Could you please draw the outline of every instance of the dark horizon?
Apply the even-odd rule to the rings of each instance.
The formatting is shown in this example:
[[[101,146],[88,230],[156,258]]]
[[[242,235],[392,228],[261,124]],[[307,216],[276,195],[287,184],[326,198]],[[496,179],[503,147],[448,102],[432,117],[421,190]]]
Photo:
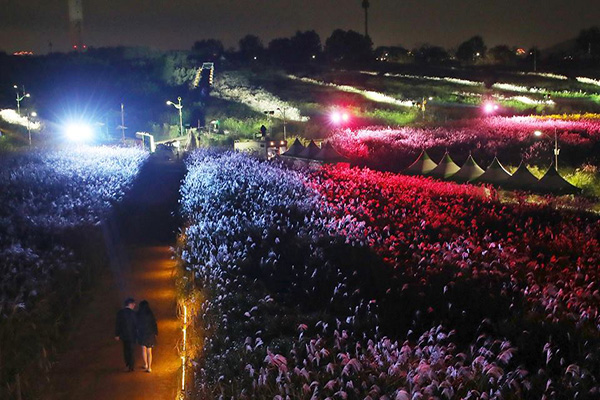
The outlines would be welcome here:
[[[88,47],[127,46],[146,46],[166,50],[189,49],[196,40],[211,38],[220,39],[226,47],[237,47],[238,40],[246,34],[257,34],[266,46],[273,38],[291,36],[298,30],[316,30],[324,41],[335,28],[364,32],[364,16],[360,0],[335,1],[331,0],[298,0],[253,2],[240,0],[226,0],[219,2],[200,2],[192,0],[181,0],[176,3],[151,0],[109,4],[101,1],[83,0],[84,18],[84,41]],[[543,48],[574,38],[582,30],[598,24],[600,20],[600,2],[593,3],[588,0],[574,0],[568,3],[561,0],[546,0],[505,1],[499,4],[486,4],[473,0],[466,0],[455,6],[444,0],[414,1],[372,0],[369,12],[369,32],[375,46],[400,45],[409,48],[425,43],[452,48],[474,35],[481,35],[489,47],[500,44],[523,47],[537,46]],[[54,51],[69,51],[69,25],[67,0],[50,0],[36,4],[4,0],[0,2],[3,11],[0,15],[0,49],[9,53],[20,51],[47,52],[52,41]]]

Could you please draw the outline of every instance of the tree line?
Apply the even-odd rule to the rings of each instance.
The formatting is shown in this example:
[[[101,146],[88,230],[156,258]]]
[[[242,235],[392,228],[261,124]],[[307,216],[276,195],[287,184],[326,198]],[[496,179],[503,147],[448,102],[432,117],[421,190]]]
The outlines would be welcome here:
[[[593,27],[581,31],[577,38],[563,48],[554,49],[544,55],[538,47],[524,48],[500,44],[489,48],[482,37],[477,35],[466,40],[453,49],[447,49],[443,47],[426,43],[410,49],[402,46],[380,46],[375,48],[372,41],[369,37],[352,30],[336,29],[323,43],[319,34],[313,30],[296,32],[293,36],[274,39],[265,44],[258,36],[249,34],[240,39],[237,48],[226,49],[222,42],[216,39],[204,39],[195,42],[191,50],[191,56],[203,61],[215,61],[225,59],[230,61],[284,64],[300,64],[330,62],[338,64],[362,64],[374,62],[400,63],[482,65],[495,65],[518,66],[524,63],[541,62],[552,63],[598,63],[600,59],[600,27]]]

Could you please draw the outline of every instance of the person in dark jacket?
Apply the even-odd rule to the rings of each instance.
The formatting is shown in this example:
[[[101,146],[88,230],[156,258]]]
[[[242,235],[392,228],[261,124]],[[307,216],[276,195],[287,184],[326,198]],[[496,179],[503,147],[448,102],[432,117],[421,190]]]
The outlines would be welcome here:
[[[137,319],[138,323],[137,328],[137,336],[138,344],[142,346],[142,355],[145,366],[144,368],[149,374],[152,370],[152,350],[156,343],[156,337],[158,334],[158,330],[156,320],[148,302],[144,300],[140,302],[137,314]]]
[[[137,326],[137,318],[134,309],[136,305],[134,298],[127,298],[124,303],[124,308],[118,311],[116,318],[115,340],[123,342],[123,353],[127,371],[134,371],[134,345],[136,340]]]

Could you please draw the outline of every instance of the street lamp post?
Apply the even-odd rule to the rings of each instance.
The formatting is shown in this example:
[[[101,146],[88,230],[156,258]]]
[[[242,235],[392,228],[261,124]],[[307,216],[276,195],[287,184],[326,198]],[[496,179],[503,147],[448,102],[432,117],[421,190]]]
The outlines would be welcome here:
[[[13,86],[16,91],[16,95],[17,109],[18,115],[22,115],[20,113],[20,102],[24,100],[25,98],[29,98],[30,96],[30,94],[29,93],[25,93],[25,90],[23,86],[23,90],[20,92],[17,85],[15,85]]]
[[[423,121],[425,118],[425,113],[427,102],[433,100],[433,97],[427,97],[429,98],[422,97],[421,108]]]
[[[279,110],[282,115],[283,119],[283,139],[286,140],[286,107],[281,107],[283,108],[277,108],[278,112]]]
[[[558,173],[558,158],[560,151],[559,147],[558,146],[558,137],[557,128],[555,128],[554,131],[554,151],[553,149],[554,157],[554,163],[555,169]],[[542,131],[537,130],[534,133],[535,136],[539,137],[543,135]]]
[[[177,97],[178,102],[177,104],[171,101],[167,101],[166,104],[174,106],[178,111],[179,113],[179,126],[180,136],[183,136],[183,131],[182,114],[182,110],[183,106],[181,102],[181,97]]]
[[[33,145],[32,144],[31,129],[31,118],[33,117],[37,117],[37,113],[36,112],[32,112],[30,113],[29,113],[27,122],[28,136],[29,146]]]
[[[262,111],[267,116],[269,128],[270,130],[271,136],[273,136],[273,130],[272,117],[275,113],[275,111],[273,110]]]

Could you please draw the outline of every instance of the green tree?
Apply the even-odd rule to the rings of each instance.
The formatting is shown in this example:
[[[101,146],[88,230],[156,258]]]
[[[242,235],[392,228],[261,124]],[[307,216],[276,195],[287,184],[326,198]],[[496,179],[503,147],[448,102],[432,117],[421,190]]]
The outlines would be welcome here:
[[[413,50],[413,54],[416,61],[420,63],[433,64],[438,64],[448,60],[449,56],[448,52],[443,48],[439,46],[434,46],[427,44],[425,44],[417,49]]]
[[[481,36],[474,36],[466,41],[459,45],[456,56],[459,60],[464,62],[471,63],[484,58],[487,49],[483,40]]]
[[[410,58],[408,50],[400,46],[381,46],[376,49],[375,50],[374,54],[376,58],[381,61],[394,62],[398,63],[402,63],[409,62]]]
[[[248,35],[239,40],[239,50],[240,58],[245,61],[252,60],[256,57],[262,57],[264,50],[264,46],[260,38],[254,35]]]
[[[298,31],[291,39],[292,52],[294,61],[299,62],[307,62],[311,60],[313,56],[317,56],[322,52],[321,38],[314,30],[302,32]]]
[[[495,64],[504,65],[509,65],[513,64],[516,60],[516,52],[505,45],[499,45],[492,48],[488,51],[488,57],[491,63]]]
[[[353,63],[370,61],[373,57],[372,46],[373,45],[371,39],[352,30],[346,31],[337,28],[326,41],[325,48],[325,52],[330,59],[335,62],[348,63]]]
[[[196,41],[192,48],[192,56],[196,59],[200,61],[216,61],[223,55],[224,51],[224,47],[221,41],[214,39],[203,39],[205,40]]]
[[[578,50],[579,50],[583,53],[593,57],[597,57],[600,56],[600,28],[596,26],[581,31],[576,40]]]

